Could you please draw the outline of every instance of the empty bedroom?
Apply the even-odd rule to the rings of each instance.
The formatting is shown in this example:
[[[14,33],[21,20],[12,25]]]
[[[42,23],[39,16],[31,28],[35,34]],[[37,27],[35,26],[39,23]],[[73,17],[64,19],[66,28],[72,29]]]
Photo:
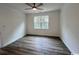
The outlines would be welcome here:
[[[72,55],[79,54],[79,39],[78,41],[79,35],[78,37],[79,33],[78,30],[79,30],[79,26],[78,28],[79,22],[78,24],[79,20],[79,4],[71,3],[0,3],[0,55]]]

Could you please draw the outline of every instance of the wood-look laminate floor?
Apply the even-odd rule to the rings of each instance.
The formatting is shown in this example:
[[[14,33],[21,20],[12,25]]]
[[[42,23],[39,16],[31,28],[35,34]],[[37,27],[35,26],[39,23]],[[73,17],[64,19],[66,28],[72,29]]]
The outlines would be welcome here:
[[[20,39],[13,43],[1,49],[0,50],[0,55],[70,55],[70,52],[67,48],[62,42],[60,39],[56,38],[40,37],[38,36],[29,36],[25,37],[21,39]]]

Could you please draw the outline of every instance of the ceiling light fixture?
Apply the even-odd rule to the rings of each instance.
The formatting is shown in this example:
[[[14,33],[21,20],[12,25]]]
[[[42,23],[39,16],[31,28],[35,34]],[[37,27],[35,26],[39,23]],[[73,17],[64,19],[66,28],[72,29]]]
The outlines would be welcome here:
[[[37,10],[37,8],[32,8],[32,10]]]

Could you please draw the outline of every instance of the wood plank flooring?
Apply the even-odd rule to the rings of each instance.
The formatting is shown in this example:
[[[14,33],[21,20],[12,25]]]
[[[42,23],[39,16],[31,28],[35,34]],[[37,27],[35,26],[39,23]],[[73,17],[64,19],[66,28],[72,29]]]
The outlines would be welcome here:
[[[29,36],[25,37],[21,39],[20,39],[13,43],[1,49],[0,50],[0,55],[70,55],[70,52],[67,48],[62,42],[60,39],[56,38],[40,37],[38,36]]]

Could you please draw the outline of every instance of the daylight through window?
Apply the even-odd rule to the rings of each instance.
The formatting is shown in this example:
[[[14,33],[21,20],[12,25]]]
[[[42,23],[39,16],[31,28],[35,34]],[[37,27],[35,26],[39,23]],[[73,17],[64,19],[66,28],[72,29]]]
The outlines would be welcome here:
[[[48,29],[49,19],[50,18],[46,15],[44,16],[35,16],[34,19],[34,29]]]

